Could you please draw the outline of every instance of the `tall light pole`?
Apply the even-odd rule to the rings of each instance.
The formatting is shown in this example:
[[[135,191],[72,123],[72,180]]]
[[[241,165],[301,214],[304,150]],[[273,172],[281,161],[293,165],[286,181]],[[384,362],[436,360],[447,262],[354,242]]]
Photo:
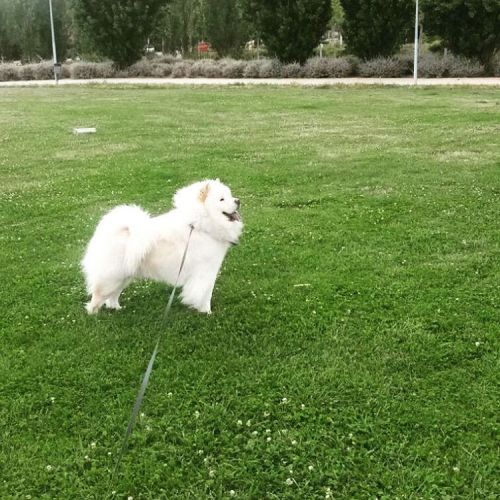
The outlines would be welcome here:
[[[54,74],[55,82],[58,83],[58,74],[59,68],[57,62],[56,46],[55,41],[55,35],[53,18],[52,1],[53,0],[49,0],[50,19],[51,27],[52,46],[53,56],[54,70]]]
[[[415,21],[415,28],[414,51],[414,72],[413,70],[414,78],[414,84],[417,85],[418,71],[418,58],[419,26],[419,4],[418,0],[416,0]]]

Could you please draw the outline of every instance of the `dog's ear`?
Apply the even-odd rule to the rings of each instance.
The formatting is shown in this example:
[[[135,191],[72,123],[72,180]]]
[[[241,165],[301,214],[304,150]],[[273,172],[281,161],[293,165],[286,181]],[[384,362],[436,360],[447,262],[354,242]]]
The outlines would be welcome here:
[[[199,200],[203,203],[205,202],[209,192],[210,186],[208,182],[201,188],[201,189],[198,196]]]

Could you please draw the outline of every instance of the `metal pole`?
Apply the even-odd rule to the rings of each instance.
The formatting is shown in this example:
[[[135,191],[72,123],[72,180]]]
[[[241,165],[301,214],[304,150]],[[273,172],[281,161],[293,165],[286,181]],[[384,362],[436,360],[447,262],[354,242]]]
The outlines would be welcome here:
[[[54,74],[55,82],[58,83],[58,76],[56,72],[57,57],[56,50],[55,37],[54,26],[53,17],[52,4],[52,0],[49,0],[50,20],[51,26],[52,48],[53,52]]]
[[[419,4],[418,0],[416,0],[415,21],[415,28],[414,51],[414,84],[417,85],[418,73],[418,57],[419,25]]]

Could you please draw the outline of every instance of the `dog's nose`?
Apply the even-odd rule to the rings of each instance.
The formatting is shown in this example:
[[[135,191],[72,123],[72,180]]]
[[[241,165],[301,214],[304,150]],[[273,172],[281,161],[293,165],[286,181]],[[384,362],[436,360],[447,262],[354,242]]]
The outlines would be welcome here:
[[[234,200],[238,208],[240,207],[240,200],[239,198],[235,198]]]

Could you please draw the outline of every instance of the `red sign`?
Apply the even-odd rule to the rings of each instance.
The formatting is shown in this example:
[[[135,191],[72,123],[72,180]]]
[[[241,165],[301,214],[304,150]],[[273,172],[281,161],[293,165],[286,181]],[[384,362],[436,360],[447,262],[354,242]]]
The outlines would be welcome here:
[[[206,42],[202,41],[200,43],[199,41],[197,48],[199,53],[200,52],[208,52],[209,50],[209,44]]]

